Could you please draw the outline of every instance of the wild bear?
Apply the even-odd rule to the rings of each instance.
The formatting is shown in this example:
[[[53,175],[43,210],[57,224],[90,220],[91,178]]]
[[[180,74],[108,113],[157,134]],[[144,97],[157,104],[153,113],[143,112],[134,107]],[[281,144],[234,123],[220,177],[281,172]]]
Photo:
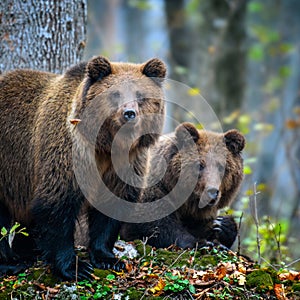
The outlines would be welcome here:
[[[80,125],[86,120],[81,120],[86,110],[90,110],[86,124],[97,126],[97,122],[102,121],[95,142],[91,146],[100,176],[113,194],[129,201],[135,201],[140,189],[132,187],[118,177],[113,167],[110,153],[115,134],[127,123],[130,128],[130,134],[135,133],[139,137],[131,147],[129,153],[124,153],[123,148],[128,149],[127,136],[123,134],[123,141],[119,138],[115,146],[117,150],[120,164],[130,156],[130,163],[138,174],[142,175],[145,170],[143,161],[147,155],[147,150],[156,140],[163,127],[163,117],[155,119],[156,115],[163,116],[165,108],[162,82],[166,74],[165,64],[160,60],[155,58],[141,64],[111,62],[100,55],[70,68],[62,75],[30,70],[15,70],[2,75],[0,81],[0,228],[4,227],[9,229],[16,220],[28,229],[29,237],[23,237],[21,245],[18,241],[19,235],[15,236],[12,249],[5,238],[0,241],[0,272],[4,273],[17,271],[19,266],[28,259],[35,259],[35,250],[42,254],[42,258],[50,264],[56,275],[65,279],[85,278],[90,276],[92,269],[88,262],[78,261],[78,271],[76,275],[76,258],[74,250],[74,233],[77,217],[82,207],[88,207],[89,239],[89,252],[92,265],[99,268],[124,268],[124,263],[117,261],[111,251],[119,232],[120,222],[100,212],[89,203],[81,189],[74,173],[74,156],[83,160],[92,159],[85,156],[86,145],[91,142],[84,134],[84,128]],[[138,135],[145,127],[153,129],[153,133]],[[126,87],[118,89],[121,82]],[[25,258],[24,248],[28,248]],[[141,116],[150,115],[144,120]],[[95,191],[101,187],[94,186]]]
[[[147,243],[158,248],[168,247],[173,244],[183,248],[194,248],[197,242],[204,245],[208,241],[220,243],[228,248],[232,246],[237,234],[237,225],[231,216],[218,217],[218,211],[231,203],[238,191],[243,178],[243,160],[241,155],[245,142],[243,135],[236,130],[230,130],[224,133],[219,133],[203,130],[198,130],[191,123],[182,123],[176,129],[172,136],[163,136],[151,149],[147,184],[138,202],[145,203],[149,202],[158,203],[158,199],[164,199],[164,203],[157,207],[157,211],[170,210],[174,211],[166,216],[149,222],[139,223],[123,223],[121,230],[121,238],[128,242],[137,239],[149,238]],[[162,177],[158,182],[158,175]],[[176,192],[172,193],[177,185]],[[193,185],[188,183],[194,181]]]

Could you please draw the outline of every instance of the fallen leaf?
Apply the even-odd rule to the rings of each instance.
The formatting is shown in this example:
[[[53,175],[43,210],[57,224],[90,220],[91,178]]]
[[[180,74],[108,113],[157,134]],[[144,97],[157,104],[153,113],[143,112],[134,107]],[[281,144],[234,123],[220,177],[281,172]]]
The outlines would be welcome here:
[[[227,271],[226,267],[222,264],[218,266],[215,273],[216,277],[218,280],[222,280],[225,276],[227,273]]]
[[[284,289],[284,288],[283,284],[275,284],[274,287],[274,291],[277,299],[280,300],[288,300],[288,299],[285,294]]]
[[[150,292],[154,294],[154,296],[158,296],[162,294],[165,286],[166,286],[166,285],[165,281],[161,278],[159,278],[157,285],[152,288],[149,289]]]
[[[283,281],[288,280],[294,281],[295,280],[300,280],[300,272],[292,271],[292,270],[287,273],[282,273],[278,275],[279,280]]]

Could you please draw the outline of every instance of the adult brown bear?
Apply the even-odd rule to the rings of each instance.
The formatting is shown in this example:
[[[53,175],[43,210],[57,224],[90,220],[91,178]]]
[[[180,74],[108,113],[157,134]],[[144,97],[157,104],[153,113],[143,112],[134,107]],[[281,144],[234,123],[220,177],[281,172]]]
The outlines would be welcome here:
[[[115,135],[124,124],[130,124],[131,132],[138,134],[146,128],[151,128],[153,133],[141,135],[130,149],[130,162],[137,173],[142,175],[144,171],[144,162],[148,147],[154,143],[163,125],[163,118],[154,118],[164,114],[164,100],[161,82],[167,72],[164,63],[156,58],[142,64],[118,63],[109,62],[106,58],[99,56],[87,62],[76,65],[60,75],[30,70],[17,70],[9,72],[0,77],[0,226],[10,228],[16,220],[26,227],[31,236],[24,238],[20,246],[17,235],[11,250],[6,239],[0,241],[0,272],[4,273],[18,271],[18,265],[26,260],[35,258],[33,252],[35,245],[42,251],[43,258],[51,264],[55,273],[66,279],[75,279],[74,231],[76,219],[82,207],[88,205],[89,243],[90,258],[93,265],[99,268],[122,267],[122,263],[118,264],[112,252],[112,248],[119,232],[120,222],[105,215],[88,204],[74,175],[72,156],[76,155],[85,161],[84,149],[89,141],[83,137],[80,119],[86,110],[95,105],[88,118],[91,126],[100,118],[102,123],[94,145],[95,151],[94,159],[97,163],[99,174],[109,189],[119,197],[131,201],[137,201],[139,190],[125,183],[116,175],[111,159],[111,147]],[[88,277],[92,268],[88,263],[78,260],[78,277]],[[125,138],[123,143],[119,139],[116,144],[119,154],[120,166],[129,154],[122,154],[123,148],[129,148]],[[125,83],[126,89],[119,89],[119,83]],[[139,117],[148,114],[153,114],[145,120]],[[151,91],[153,96],[146,97]],[[140,79],[144,84],[137,84]]]
[[[177,127],[174,136],[162,137],[150,150],[150,168],[147,175],[147,186],[141,195],[139,202],[144,203],[153,202],[157,207],[156,215],[146,217],[149,219],[157,217],[157,220],[141,223],[124,223],[121,230],[121,238],[127,241],[149,237],[148,244],[157,247],[166,247],[175,244],[183,248],[193,248],[197,242],[216,241],[229,248],[233,243],[237,234],[237,227],[233,218],[226,216],[218,218],[218,211],[231,203],[239,190],[243,177],[243,160],[241,155],[245,142],[243,135],[236,130],[230,130],[224,133],[217,133],[204,130],[197,130],[191,123],[183,123]],[[174,211],[165,217],[161,217],[164,211]],[[164,202],[158,202],[161,198]],[[160,207],[154,203],[160,203]],[[159,176],[163,177],[158,181]]]

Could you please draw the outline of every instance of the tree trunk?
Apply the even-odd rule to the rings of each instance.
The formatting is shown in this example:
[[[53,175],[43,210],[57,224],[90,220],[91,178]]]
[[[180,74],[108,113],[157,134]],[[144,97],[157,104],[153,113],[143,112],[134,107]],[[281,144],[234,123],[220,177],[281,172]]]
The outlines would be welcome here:
[[[19,0],[0,0],[0,37],[1,41],[0,46],[0,71],[2,72],[16,68],[28,68],[60,73],[69,66],[78,63],[82,57],[85,44],[87,8],[86,0],[69,0],[61,1],[55,0],[43,1],[29,0],[25,1]]]

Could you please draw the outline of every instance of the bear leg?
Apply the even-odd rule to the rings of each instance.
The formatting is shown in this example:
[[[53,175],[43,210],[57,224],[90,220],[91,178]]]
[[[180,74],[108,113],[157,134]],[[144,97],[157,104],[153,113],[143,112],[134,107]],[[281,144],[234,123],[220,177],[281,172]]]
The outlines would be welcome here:
[[[51,203],[49,198],[35,198],[33,203],[32,212],[34,216],[35,224],[35,231],[37,238],[37,244],[42,251],[44,259],[50,263],[55,274],[59,277],[69,280],[89,278],[93,270],[92,266],[88,263],[76,258],[74,247],[74,240],[75,222],[81,203],[74,196],[70,197],[63,197]]]
[[[88,212],[89,230],[90,243],[89,246],[90,256],[91,262],[95,267],[103,269],[113,269],[117,271],[125,268],[125,264],[119,261],[114,255],[112,251],[115,241],[117,240],[120,228],[120,222],[106,216],[94,208],[90,208]]]

